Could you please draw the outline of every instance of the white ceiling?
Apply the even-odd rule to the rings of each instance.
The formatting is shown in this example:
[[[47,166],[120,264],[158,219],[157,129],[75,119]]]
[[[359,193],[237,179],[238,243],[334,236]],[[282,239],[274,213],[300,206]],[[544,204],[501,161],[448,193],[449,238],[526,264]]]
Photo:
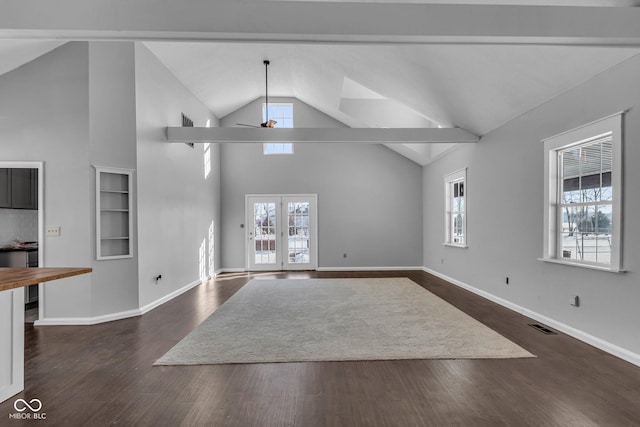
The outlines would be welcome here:
[[[63,44],[65,41],[19,40],[2,40],[0,43],[0,75],[10,71],[38,57]]]
[[[118,36],[131,39],[147,38],[146,46],[175,74],[177,78],[218,116],[222,117],[264,95],[264,59],[269,59],[269,92],[271,96],[294,97],[352,127],[459,127],[481,136],[582,82],[640,52],[637,30],[632,28],[636,13],[619,13],[621,7],[640,6],[639,0],[456,0],[457,5],[511,5],[510,9],[492,6],[482,10],[474,8],[474,16],[445,0],[349,0],[360,7],[340,10],[353,16],[337,17],[331,14],[331,4],[345,1],[297,0],[248,0],[201,5],[210,11],[225,10],[228,15],[209,14],[214,23],[200,22],[197,8],[174,21],[171,11],[157,10],[155,21],[147,14],[119,15],[120,9],[108,10],[102,23],[89,9],[69,24],[69,14],[61,12],[49,25],[31,20],[25,12],[14,16],[25,21],[14,30],[22,39],[13,41],[5,34],[0,43],[0,75],[62,44],[67,27],[80,20],[88,26],[74,33],[78,39],[98,40]],[[408,145],[395,150],[419,163],[426,164],[445,148]],[[421,9],[421,17],[433,20],[426,30],[422,18],[405,30],[402,23],[412,18],[411,10],[400,3],[441,3],[437,9]],[[378,30],[393,9],[370,9],[365,3],[398,4],[397,20]],[[20,30],[21,26],[34,34],[45,35],[50,25],[61,40],[28,40]],[[313,10],[320,14],[317,19],[291,20],[289,6],[294,10]],[[246,13],[252,9],[273,15],[271,21]],[[368,16],[370,10],[375,27],[366,20],[354,21],[354,16]],[[320,9],[299,8],[306,3],[317,5]],[[596,28],[595,22],[609,22],[604,28]],[[452,22],[433,21],[435,15]],[[569,12],[557,5],[576,7]],[[622,29],[610,24],[624,21]],[[233,27],[236,32],[224,33]]]
[[[412,116],[426,127],[429,120],[446,127],[460,127],[477,135],[483,135],[523,113],[639,52],[637,48],[541,46],[521,45],[333,45],[307,44],[150,42],[146,44],[183,84],[207,105],[218,117],[222,117],[259,97],[264,95],[264,59],[269,59],[269,96],[295,97],[317,109],[354,127],[409,127],[403,119]],[[399,118],[388,114],[389,108],[369,108],[372,117],[360,117],[347,108],[359,96],[357,103],[364,109],[386,100],[403,113]],[[376,110],[386,114],[376,116]]]

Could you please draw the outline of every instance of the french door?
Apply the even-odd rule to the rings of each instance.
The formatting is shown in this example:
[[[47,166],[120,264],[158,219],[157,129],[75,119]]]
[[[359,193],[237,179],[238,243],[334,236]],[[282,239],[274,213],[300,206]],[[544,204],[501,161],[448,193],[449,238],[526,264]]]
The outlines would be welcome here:
[[[317,268],[317,217],[316,213],[317,195],[246,195],[246,203],[247,225],[246,229],[247,253],[247,267],[249,271],[266,270],[312,270]]]

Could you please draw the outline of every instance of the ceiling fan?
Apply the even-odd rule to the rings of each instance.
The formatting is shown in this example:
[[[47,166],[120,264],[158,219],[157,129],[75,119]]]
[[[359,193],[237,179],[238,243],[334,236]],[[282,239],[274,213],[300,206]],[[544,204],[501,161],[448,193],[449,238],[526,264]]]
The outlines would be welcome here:
[[[266,103],[265,112],[265,122],[261,123],[260,126],[250,125],[251,124],[236,123],[236,125],[241,126],[253,127],[258,128],[258,127],[269,128],[273,128],[277,123],[277,121],[269,119],[268,114],[269,116],[268,92],[268,67],[271,61],[267,60],[264,60],[263,63],[265,66],[265,105]]]

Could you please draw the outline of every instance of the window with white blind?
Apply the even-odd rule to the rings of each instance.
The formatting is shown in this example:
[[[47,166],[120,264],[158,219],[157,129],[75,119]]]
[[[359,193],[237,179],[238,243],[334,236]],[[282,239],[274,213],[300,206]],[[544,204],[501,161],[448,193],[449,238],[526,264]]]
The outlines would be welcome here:
[[[467,214],[466,191],[466,184],[467,178],[466,169],[465,169],[444,176],[445,192],[445,245],[461,247],[467,247]]]
[[[621,202],[622,146],[621,135],[622,117],[620,113],[545,140],[545,168],[547,180],[545,202],[545,224],[546,232],[544,260],[616,271],[621,271]]]

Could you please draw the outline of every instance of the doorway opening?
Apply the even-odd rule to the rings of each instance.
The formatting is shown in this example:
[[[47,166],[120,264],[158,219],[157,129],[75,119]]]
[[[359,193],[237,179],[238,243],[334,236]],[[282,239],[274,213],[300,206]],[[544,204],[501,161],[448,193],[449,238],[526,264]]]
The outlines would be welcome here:
[[[317,195],[313,194],[293,195],[274,195],[246,195],[246,241],[247,271],[308,270],[315,270],[317,266]]]
[[[14,267],[27,268],[44,266],[44,252],[43,248],[44,236],[44,200],[43,191],[44,163],[36,161],[0,161],[0,267]],[[25,322],[32,323],[41,318],[44,312],[44,299],[42,283],[24,288],[25,306]]]

